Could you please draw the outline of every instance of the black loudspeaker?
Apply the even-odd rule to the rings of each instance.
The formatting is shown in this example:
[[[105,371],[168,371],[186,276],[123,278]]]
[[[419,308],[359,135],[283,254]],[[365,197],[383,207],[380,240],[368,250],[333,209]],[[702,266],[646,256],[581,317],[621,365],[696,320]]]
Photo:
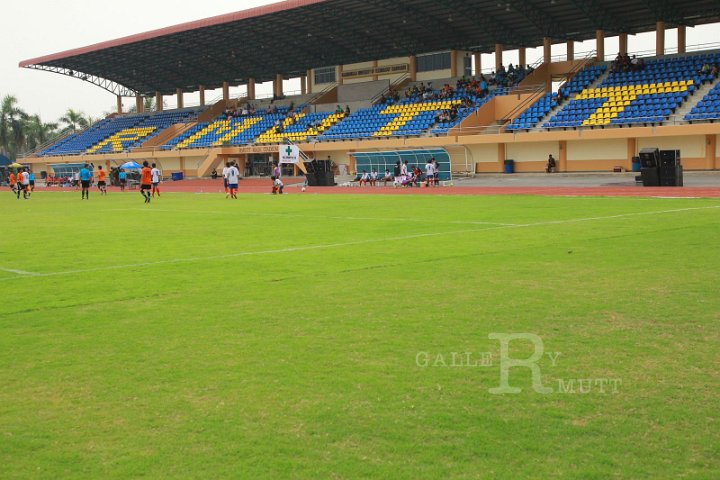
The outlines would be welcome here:
[[[641,170],[641,175],[644,188],[645,187],[655,187],[660,186],[660,182],[659,167],[648,168],[644,167]]]
[[[678,165],[669,165],[660,167],[660,186],[683,186],[683,175],[682,166]]]
[[[681,164],[680,157],[680,150],[661,150],[660,153],[660,167],[673,167],[677,166]]]
[[[639,155],[641,162],[641,167],[646,168],[653,168],[659,166],[659,150],[656,148],[645,148],[640,151]]]

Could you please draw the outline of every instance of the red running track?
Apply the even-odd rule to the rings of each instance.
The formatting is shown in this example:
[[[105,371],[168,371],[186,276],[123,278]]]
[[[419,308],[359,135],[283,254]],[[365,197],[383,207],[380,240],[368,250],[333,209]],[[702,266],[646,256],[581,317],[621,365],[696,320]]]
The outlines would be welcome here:
[[[420,188],[364,187],[339,187],[308,187],[306,194],[346,194],[369,195],[373,194],[396,195],[520,195],[565,196],[633,197],[720,198],[720,187],[658,187],[624,186],[554,187],[492,187],[476,186]],[[199,179],[174,182],[162,182],[161,192],[212,193],[224,193],[222,180]],[[271,193],[271,181],[267,179],[243,179],[239,185],[239,193]],[[302,182],[301,178],[285,178],[287,194],[301,194],[300,188],[296,185]],[[74,188],[51,187],[47,188],[41,187],[37,190],[58,191],[75,191]],[[111,187],[108,191],[119,192],[118,187]],[[138,191],[126,189],[126,194]],[[98,191],[93,187],[93,192]]]

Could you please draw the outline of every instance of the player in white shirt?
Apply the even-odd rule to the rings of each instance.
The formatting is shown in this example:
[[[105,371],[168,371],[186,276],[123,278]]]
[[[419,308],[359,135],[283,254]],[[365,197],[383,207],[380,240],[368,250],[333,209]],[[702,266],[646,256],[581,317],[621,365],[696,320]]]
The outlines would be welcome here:
[[[226,199],[229,195],[228,189],[227,172],[230,166],[230,162],[227,162],[223,168],[222,172],[223,176],[224,190],[226,194]]]
[[[23,195],[24,199],[28,199],[29,195],[30,177],[29,171],[28,173],[27,169],[17,175],[20,177],[20,182],[22,186]],[[19,199],[19,192],[18,197]]]
[[[426,187],[430,187],[433,184],[434,180],[434,172],[435,174],[434,166],[432,162],[432,160],[428,160],[425,166],[426,183]]]
[[[239,170],[232,161],[226,169],[225,173],[225,177],[227,181],[227,185],[230,198],[237,199],[237,194],[239,179]]]
[[[370,185],[372,186],[376,186],[378,179],[378,174],[377,170],[373,168],[371,173],[370,176]]]
[[[283,194],[284,185],[280,178],[279,177],[275,177],[273,181],[273,185],[272,194]]]
[[[368,184],[369,182],[369,174],[365,171],[367,170],[363,170],[363,172],[360,178],[359,182],[359,186],[361,186],[361,187]]]
[[[160,183],[162,175],[160,170],[157,168],[155,163],[153,163],[151,171],[152,183],[152,196],[154,197],[156,192],[158,197],[160,197],[159,183]]]

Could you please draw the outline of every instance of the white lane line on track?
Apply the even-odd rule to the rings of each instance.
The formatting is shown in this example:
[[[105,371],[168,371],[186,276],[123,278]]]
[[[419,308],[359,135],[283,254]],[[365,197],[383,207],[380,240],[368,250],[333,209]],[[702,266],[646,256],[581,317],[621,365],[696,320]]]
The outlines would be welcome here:
[[[63,271],[42,273],[17,270],[1,269],[0,270],[17,274],[17,277],[0,279],[0,282],[21,278],[51,277],[103,271],[107,271],[196,262],[236,258],[250,256],[278,254],[365,245],[371,244],[441,236],[474,233],[497,230],[538,227],[607,220],[693,211],[716,209],[720,208],[720,204],[715,206],[694,207],[657,211],[628,213],[607,216],[591,217],[521,224],[503,225],[490,226],[485,228],[428,233],[346,242],[313,245],[256,251],[250,251],[210,256],[187,257],[150,262],[142,262]]]

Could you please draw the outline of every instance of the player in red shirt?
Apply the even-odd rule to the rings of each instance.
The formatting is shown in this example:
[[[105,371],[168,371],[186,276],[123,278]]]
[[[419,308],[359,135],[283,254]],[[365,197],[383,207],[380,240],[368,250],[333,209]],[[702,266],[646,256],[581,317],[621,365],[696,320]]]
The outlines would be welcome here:
[[[148,161],[144,161],[141,171],[140,192],[145,199],[145,203],[150,203],[151,199],[152,179],[152,171],[149,165]]]

